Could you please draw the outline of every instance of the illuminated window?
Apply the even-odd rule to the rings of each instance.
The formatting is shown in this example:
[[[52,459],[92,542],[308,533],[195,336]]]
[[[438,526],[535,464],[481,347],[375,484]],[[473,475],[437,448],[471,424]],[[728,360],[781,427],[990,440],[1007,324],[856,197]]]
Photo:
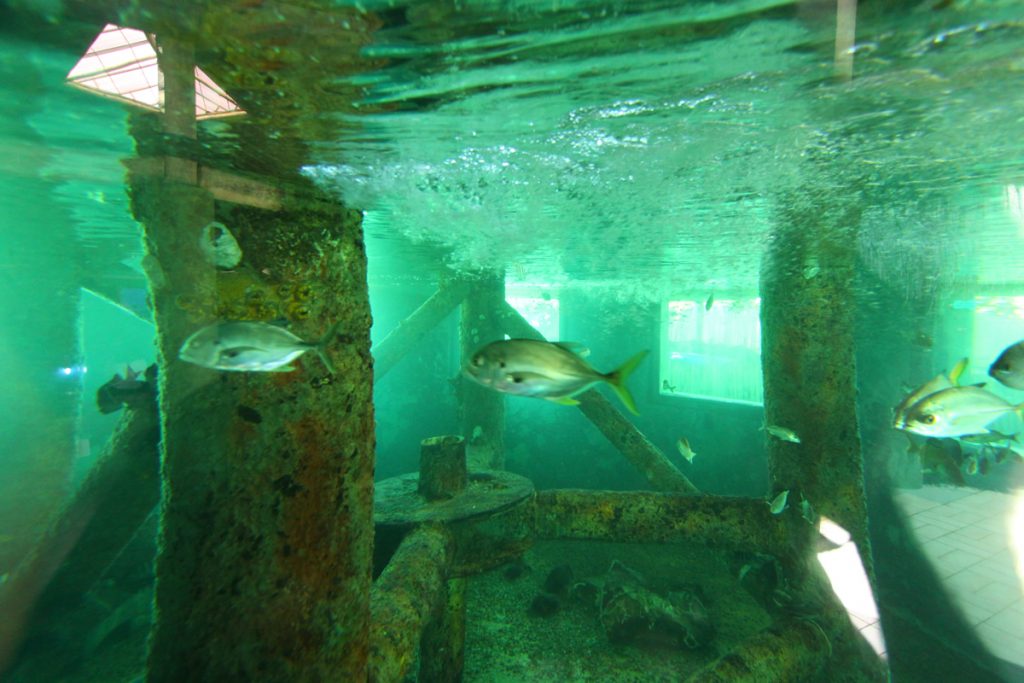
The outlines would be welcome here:
[[[709,309],[705,301],[681,300],[667,302],[662,312],[659,382],[661,395],[680,395],[761,405],[763,401],[761,365],[760,298],[715,300]]]
[[[559,340],[560,329],[559,324],[559,300],[553,297],[545,285],[510,284],[506,285],[506,301],[514,308],[537,330],[547,339],[553,341]]]
[[[139,30],[107,24],[67,76],[67,83],[90,92],[157,112],[163,111],[164,101],[162,76],[158,64],[158,54],[153,37]],[[245,113],[208,75],[196,66],[195,70],[196,106],[196,119],[205,119],[236,115]]]

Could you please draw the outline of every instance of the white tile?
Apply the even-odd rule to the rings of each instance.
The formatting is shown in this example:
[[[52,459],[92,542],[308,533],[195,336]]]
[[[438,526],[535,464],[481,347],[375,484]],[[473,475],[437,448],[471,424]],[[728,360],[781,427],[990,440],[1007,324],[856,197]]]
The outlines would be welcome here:
[[[1022,644],[1024,644],[1024,608],[1020,608],[1020,601],[997,613],[984,622],[990,626],[1001,630],[1012,636],[1022,639]]]
[[[994,655],[1015,663],[1024,665],[1024,637],[1015,637],[984,622],[975,629],[984,644],[991,650]]]

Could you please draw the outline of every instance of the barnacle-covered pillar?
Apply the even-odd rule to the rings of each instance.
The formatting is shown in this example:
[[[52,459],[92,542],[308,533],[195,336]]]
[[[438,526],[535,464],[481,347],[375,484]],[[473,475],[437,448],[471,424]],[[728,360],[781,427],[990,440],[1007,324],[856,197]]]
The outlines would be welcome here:
[[[854,350],[854,270],[860,210],[853,198],[844,199],[821,189],[795,192],[779,199],[773,238],[763,261],[761,279],[762,358],[764,381],[765,420],[767,425],[789,429],[796,433],[799,444],[765,433],[773,495],[788,488],[792,505],[805,496],[815,511],[834,520],[850,532],[869,571],[871,566],[860,442],[856,408],[856,380]]]
[[[216,207],[211,193],[189,182],[189,160],[164,160],[164,175],[131,177],[132,208],[144,227],[160,367],[163,441],[161,523],[156,571],[156,623],[150,641],[149,682],[267,680],[295,681],[366,680],[372,528],[373,414],[366,262],[359,215],[322,196],[297,175],[298,166],[280,161],[281,174],[274,180],[291,191],[279,212],[243,207]],[[219,318],[242,316],[254,319],[284,314],[295,334],[314,341],[337,322],[340,334],[326,346],[338,374],[330,376],[313,353],[299,360],[293,372],[220,372],[179,361],[178,350],[189,334]],[[192,110],[193,63],[187,46],[163,39],[161,55],[168,112],[165,131],[154,131],[147,115],[132,121],[140,153],[158,154],[164,142],[187,140],[193,124],[181,124]],[[234,276],[217,270],[205,261],[198,244],[202,228],[215,218],[215,210],[234,232],[244,257]],[[245,159],[271,160],[302,147],[293,140],[275,144],[255,126],[244,135]],[[233,40],[242,27],[231,24],[236,15],[226,11],[218,39]],[[275,86],[280,93],[295,94],[284,74]],[[252,280],[241,292],[231,284],[243,273]],[[283,300],[273,305],[265,299],[270,291]]]
[[[467,456],[470,469],[503,469],[505,461],[504,448],[504,396],[463,377],[460,398],[461,420],[467,444]],[[461,340],[461,357],[465,363],[482,345],[505,338],[501,323],[501,316],[505,306],[505,281],[502,273],[486,273],[470,280],[468,292],[462,306],[460,334]]]

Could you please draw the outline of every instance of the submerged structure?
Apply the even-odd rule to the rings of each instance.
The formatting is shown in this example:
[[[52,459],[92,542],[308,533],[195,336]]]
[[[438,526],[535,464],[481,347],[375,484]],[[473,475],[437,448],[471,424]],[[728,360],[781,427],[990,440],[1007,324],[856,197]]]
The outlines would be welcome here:
[[[136,278],[147,294],[133,312],[153,324],[157,369],[139,379],[131,369],[104,385],[104,405],[124,411],[95,464],[0,585],[0,674],[13,680],[278,681],[536,680],[847,681],[933,680],[936,669],[963,680],[997,680],[1020,671],[985,648],[949,601],[893,500],[889,462],[866,454],[889,437],[888,396],[902,390],[864,339],[893,322],[876,307],[861,306],[863,281],[878,273],[863,267],[870,173],[842,153],[871,127],[807,144],[793,173],[805,179],[768,198],[770,232],[744,293],[756,301],[763,410],[742,399],[717,411],[691,397],[685,424],[718,432],[676,458],[662,446],[683,431],[656,402],[677,393],[667,372],[639,377],[641,416],[633,419],[596,387],[575,396],[576,407],[536,402],[559,416],[553,424],[511,407],[513,399],[442,370],[461,367],[482,345],[507,338],[552,341],[511,300],[509,271],[482,257],[471,269],[452,259],[415,284],[417,295],[373,343],[365,208],[326,188],[317,170],[332,141],[353,134],[360,116],[392,116],[413,105],[365,95],[389,58],[427,59],[434,44],[446,45],[459,7],[445,3],[186,3],[109,2],[65,5],[38,39],[65,50],[83,39],[100,65],[69,77],[147,109],[127,114],[133,154],[124,160],[130,214],[140,227],[144,248]],[[290,366],[234,373],[182,361],[178,350],[196,331],[223,320],[286,326],[298,343]],[[781,23],[822,8],[766,2],[733,15],[666,19],[650,35],[685,43],[726,38],[740,26]],[[869,641],[820,559],[843,547],[863,566],[863,590],[875,599],[885,646]],[[591,488],[561,486],[528,452],[552,434],[571,443],[567,461],[590,463],[600,447],[623,461],[578,478]],[[828,8],[830,84],[853,79],[853,4]],[[662,311],[638,304],[636,317],[610,322],[608,359],[626,357],[653,337],[640,326],[666,329]],[[698,478],[697,464],[732,437],[739,443],[751,478],[735,486]],[[743,297],[704,279],[687,287],[687,305],[666,310],[704,322]],[[62,404],[40,451],[49,476],[60,479],[62,448],[73,439],[75,408]],[[104,52],[126,61],[125,47],[87,39],[106,25],[105,35],[131,26],[141,65],[101,63]],[[132,308],[100,267],[57,288],[85,287],[122,308]],[[58,296],[48,343],[73,348],[74,306]],[[889,299],[901,320],[928,320],[936,313],[926,291]],[[616,307],[579,292],[561,299],[563,320]],[[405,402],[386,415],[374,389],[399,374]],[[37,25],[42,9],[31,4],[4,9],[15,31]],[[416,457],[383,461],[380,426],[413,450]],[[593,255],[568,238],[562,265],[570,273]],[[421,44],[375,39],[408,24],[419,27]],[[47,655],[50,642],[77,643],[65,662]],[[416,422],[439,406],[451,413],[434,428]],[[419,101],[432,108],[444,99],[424,84]],[[613,120],[635,104],[622,100],[599,116]],[[223,128],[204,129],[198,120],[232,115]],[[635,130],[602,144],[640,145]],[[828,118],[827,99],[805,115]],[[77,406],[81,385],[61,398]],[[493,252],[516,240],[505,230]],[[555,24],[579,19],[553,11]],[[445,358],[424,361],[424,346]],[[836,186],[835,173],[858,185]],[[750,430],[754,410],[764,430]],[[863,387],[879,391],[865,404]]]

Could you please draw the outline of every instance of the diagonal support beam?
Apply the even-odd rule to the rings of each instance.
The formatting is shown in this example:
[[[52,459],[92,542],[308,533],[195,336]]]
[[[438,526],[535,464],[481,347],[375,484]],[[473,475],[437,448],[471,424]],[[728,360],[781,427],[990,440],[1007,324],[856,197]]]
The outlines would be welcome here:
[[[374,358],[374,381],[377,382],[399,363],[403,357],[417,345],[421,339],[435,327],[463,301],[468,290],[468,284],[462,281],[449,281],[442,284],[437,291],[409,316],[398,324],[387,336],[374,346],[371,352]]]
[[[663,453],[652,443],[609,401],[595,390],[591,389],[576,397],[580,402],[579,409],[641,473],[656,490],[683,493],[699,493],[698,489],[673,465]],[[545,339],[516,309],[506,302],[503,309],[504,329],[511,338]]]

